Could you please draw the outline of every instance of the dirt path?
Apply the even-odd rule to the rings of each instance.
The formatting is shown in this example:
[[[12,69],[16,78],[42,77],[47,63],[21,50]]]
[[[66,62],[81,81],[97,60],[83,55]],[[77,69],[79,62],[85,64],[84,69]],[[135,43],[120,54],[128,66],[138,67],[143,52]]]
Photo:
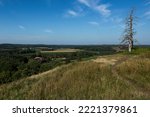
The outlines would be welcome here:
[[[128,78],[124,78],[124,77],[122,77],[121,75],[118,74],[118,72],[116,71],[116,66],[117,66],[117,64],[119,64],[118,62],[116,65],[113,66],[112,68],[112,76],[114,76],[115,78],[119,79],[127,83],[125,83],[135,87],[136,90],[137,89],[139,91],[140,94],[147,95],[148,96],[150,92],[150,89],[145,89],[144,86],[140,85],[139,84],[137,85],[136,81],[133,80]],[[120,64],[121,64],[121,63]]]
[[[41,77],[54,72],[58,70],[59,69],[61,68],[59,67],[57,67],[53,69],[48,71],[44,72],[34,75],[31,76],[26,79],[34,79],[39,78],[39,75]]]
[[[104,64],[109,65],[116,66],[124,62],[130,58],[126,56],[119,55],[115,56],[117,55],[113,56],[115,55],[111,55],[109,56],[101,56],[96,59],[92,60],[93,61],[95,62]]]
[[[99,57],[96,59],[91,61],[93,61],[99,63],[101,63],[105,65],[111,65],[112,69],[112,76],[125,82],[128,84],[134,86],[137,90],[138,88],[139,93],[141,94],[148,95],[150,91],[149,89],[145,89],[144,86],[140,85],[137,85],[135,81],[131,79],[127,78],[123,78],[123,77],[119,75],[116,69],[117,66],[129,60],[130,58],[131,60],[131,57],[129,56],[112,56],[114,55],[110,56]],[[136,58],[136,56],[132,56],[132,59],[135,58]]]

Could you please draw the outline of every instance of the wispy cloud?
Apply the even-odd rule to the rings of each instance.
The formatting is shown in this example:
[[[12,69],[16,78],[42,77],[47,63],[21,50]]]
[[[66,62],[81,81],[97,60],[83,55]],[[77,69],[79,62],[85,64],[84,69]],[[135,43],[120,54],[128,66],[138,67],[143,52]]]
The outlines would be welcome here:
[[[111,13],[112,12],[108,9],[109,5],[107,4],[101,4],[103,5],[96,6],[95,9],[96,10],[101,14],[104,16],[109,16]]]
[[[88,7],[93,10],[94,10],[98,12],[103,16],[107,16],[106,17],[110,15],[111,14],[111,10],[109,9],[110,5],[111,4],[104,4],[100,3],[100,0],[78,0],[78,2]]]
[[[91,25],[98,26],[99,26],[99,23],[94,21],[87,22]]]
[[[150,1],[149,1],[144,5],[150,5]]]
[[[83,8],[83,7],[79,5],[75,5],[72,9],[67,10],[64,16],[67,17],[77,17],[84,16],[86,12]]]
[[[54,32],[50,29],[45,29],[44,32],[48,33],[52,33]]]
[[[148,12],[145,12],[144,16],[148,18],[149,20],[150,18],[150,11],[146,11]]]
[[[145,16],[150,16],[150,11],[147,11],[145,14]]]
[[[91,4],[89,2],[91,1],[87,0],[78,0],[79,2],[89,7],[91,7]]]
[[[23,30],[26,28],[22,25],[18,25],[18,29],[19,28]]]
[[[123,22],[123,18],[117,17],[113,17],[112,19],[111,17],[111,21],[114,23],[117,23],[118,24]]]
[[[79,15],[76,11],[72,10],[68,10],[67,13],[68,16],[72,16],[75,17]]]

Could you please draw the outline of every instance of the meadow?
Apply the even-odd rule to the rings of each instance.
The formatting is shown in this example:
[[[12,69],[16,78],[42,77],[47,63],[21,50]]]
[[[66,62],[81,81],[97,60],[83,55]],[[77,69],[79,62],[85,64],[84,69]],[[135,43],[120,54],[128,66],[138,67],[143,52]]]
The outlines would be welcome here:
[[[62,49],[58,49],[51,51],[41,51],[41,53],[66,53],[75,52],[82,51],[78,49],[76,49],[64,48]]]

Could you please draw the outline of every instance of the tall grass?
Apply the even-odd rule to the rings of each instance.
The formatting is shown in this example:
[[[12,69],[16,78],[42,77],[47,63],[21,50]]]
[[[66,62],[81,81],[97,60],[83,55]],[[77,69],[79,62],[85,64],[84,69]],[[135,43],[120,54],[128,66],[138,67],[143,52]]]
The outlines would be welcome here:
[[[149,54],[145,54],[135,57],[131,58],[125,62],[123,62],[116,66],[110,65],[104,65],[92,62],[93,61],[79,62],[73,63],[69,65],[63,66],[53,72],[50,72],[44,75],[40,75],[35,78],[29,78],[8,84],[2,85],[0,87],[0,99],[150,99],[150,61]]]
[[[122,54],[127,55],[138,55],[148,53],[150,53],[150,48],[148,47],[135,47],[133,48],[131,53],[127,52],[129,51],[127,50],[123,52],[122,53]]]

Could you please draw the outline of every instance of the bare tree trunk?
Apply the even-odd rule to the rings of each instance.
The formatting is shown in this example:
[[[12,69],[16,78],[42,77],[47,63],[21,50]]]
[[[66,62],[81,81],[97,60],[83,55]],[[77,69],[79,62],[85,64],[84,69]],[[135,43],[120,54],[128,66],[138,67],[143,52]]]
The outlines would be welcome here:
[[[132,50],[132,42],[130,41],[128,46],[130,46],[128,48],[130,53]]]

